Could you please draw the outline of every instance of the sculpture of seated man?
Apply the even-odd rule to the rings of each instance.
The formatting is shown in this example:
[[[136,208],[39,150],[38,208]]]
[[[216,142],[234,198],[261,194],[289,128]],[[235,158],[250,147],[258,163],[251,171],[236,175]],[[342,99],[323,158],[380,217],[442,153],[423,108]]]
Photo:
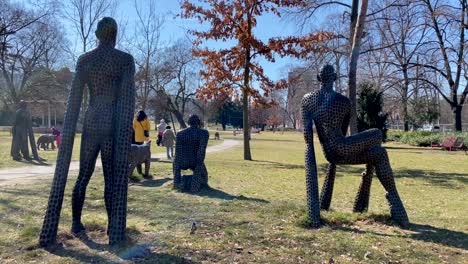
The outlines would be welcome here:
[[[405,209],[398,194],[389,160],[386,150],[381,146],[382,140],[382,132],[377,129],[371,129],[351,136],[345,137],[351,112],[351,104],[349,99],[333,90],[333,84],[336,79],[336,74],[332,66],[326,65],[321,69],[318,79],[321,83],[321,90],[306,94],[302,101],[302,111],[306,149],[305,159],[306,165],[306,185],[309,221],[312,227],[320,227],[320,208],[318,191],[317,170],[313,141],[313,124],[315,123],[316,130],[326,158],[330,164],[322,193],[322,203],[327,203],[321,207],[327,210],[332,191],[336,164],[366,164],[367,171],[363,174],[364,178],[355,206],[355,211],[363,211],[367,206],[372,170],[375,169],[377,176],[387,193],[386,197],[389,203],[392,218],[402,226],[406,226],[409,222]]]
[[[201,187],[208,187],[208,173],[204,162],[209,136],[208,131],[200,128],[201,122],[198,116],[193,115],[188,119],[189,128],[183,130],[177,133],[176,140],[176,149],[175,158],[173,163],[174,185],[174,189],[184,190],[186,184],[184,178],[189,178],[181,176],[181,170],[192,170],[193,174],[188,188],[190,192],[198,192]]]
[[[104,195],[105,205],[108,217],[108,227],[109,243],[113,244],[125,240],[129,162],[128,158],[132,140],[132,123],[135,104],[135,91],[134,84],[135,64],[132,56],[115,48],[117,32],[117,24],[113,18],[105,17],[97,24],[96,36],[99,41],[98,47],[80,56],[77,63],[76,71],[69,94],[62,135],[52,187],[39,241],[42,246],[48,246],[55,241],[69,167],[72,153],[76,127],[83,97],[84,88],[87,87],[89,94],[89,103],[85,115],[81,140],[79,173],[72,193],[72,232],[76,234],[84,231],[84,227],[81,221],[81,217],[87,186],[94,171],[97,157],[101,156],[105,184]]]

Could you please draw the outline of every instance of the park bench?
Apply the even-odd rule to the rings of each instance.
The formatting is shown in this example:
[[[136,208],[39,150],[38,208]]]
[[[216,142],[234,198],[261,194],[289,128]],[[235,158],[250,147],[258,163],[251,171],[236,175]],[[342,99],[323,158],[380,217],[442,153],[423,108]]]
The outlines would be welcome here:
[[[460,137],[446,137],[442,143],[443,144],[433,143],[432,142],[431,147],[440,147],[443,149],[450,151],[459,149],[461,150],[465,150],[466,153],[467,147],[464,143],[464,138]]]

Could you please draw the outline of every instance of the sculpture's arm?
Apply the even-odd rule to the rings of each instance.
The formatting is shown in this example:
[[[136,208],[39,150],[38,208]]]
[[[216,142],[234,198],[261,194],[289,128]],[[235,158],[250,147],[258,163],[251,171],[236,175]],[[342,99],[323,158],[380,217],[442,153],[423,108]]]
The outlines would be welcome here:
[[[205,158],[207,145],[208,145],[209,136],[209,132],[205,130],[202,130],[202,134],[200,139],[200,143],[197,155],[197,167],[203,164]]]
[[[307,194],[308,214],[311,227],[318,227],[320,224],[320,214],[319,199],[318,186],[317,167],[314,148],[313,137],[313,115],[309,110],[311,107],[309,103],[311,100],[307,99],[307,94],[303,99],[301,107],[304,129],[304,137],[306,144],[305,160],[306,176],[306,190]]]
[[[112,184],[113,192],[109,230],[109,243],[112,244],[121,241],[125,239],[127,204],[128,176],[129,176],[129,161],[128,156],[130,152],[132,139],[132,122],[135,106],[135,90],[134,83],[135,65],[133,57],[132,58],[129,54],[125,63],[120,85],[117,89],[117,98],[114,110],[114,117],[113,121],[115,134],[113,136],[113,173],[114,175]]]
[[[115,157],[114,161],[119,161],[127,160],[132,140],[133,118],[135,106],[135,90],[134,83],[135,65],[133,57],[129,56],[126,64],[124,70],[121,81],[121,85],[118,89],[116,97],[117,99],[114,111],[114,129],[115,133],[114,148]]]
[[[65,188],[71,157],[74,141],[76,127],[83,95],[83,91],[85,84],[85,79],[82,59],[80,58],[77,63],[76,71],[68,98],[67,107],[65,114],[61,145],[58,152],[57,162],[53,181],[49,198],[49,201],[40,236],[40,244],[43,246],[47,246],[54,242],[56,237]]]

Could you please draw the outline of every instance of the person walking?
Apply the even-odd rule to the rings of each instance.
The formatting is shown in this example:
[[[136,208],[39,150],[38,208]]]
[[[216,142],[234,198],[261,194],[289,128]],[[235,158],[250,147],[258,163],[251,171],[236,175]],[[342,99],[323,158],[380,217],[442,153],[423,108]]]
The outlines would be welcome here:
[[[159,125],[157,126],[158,136],[157,142],[157,146],[162,146],[162,138],[165,130],[167,126],[164,119],[161,119]]]
[[[61,134],[59,130],[54,127],[52,127],[52,135],[55,136],[56,144],[57,144],[57,148],[59,148],[61,140]]]
[[[144,142],[149,140],[149,137],[150,123],[146,114],[143,110],[139,110],[141,111],[138,111],[133,122],[134,137],[133,140],[132,144],[142,145]]]
[[[163,144],[166,148],[167,154],[167,158],[171,160],[174,155],[173,147],[176,139],[174,132],[171,128],[171,126],[166,126],[166,128],[163,134],[162,141]]]

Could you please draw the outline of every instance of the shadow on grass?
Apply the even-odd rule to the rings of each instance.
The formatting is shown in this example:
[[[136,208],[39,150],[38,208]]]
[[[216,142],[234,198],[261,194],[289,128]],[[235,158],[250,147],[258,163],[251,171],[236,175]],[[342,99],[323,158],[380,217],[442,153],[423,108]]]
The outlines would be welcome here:
[[[153,179],[145,180],[138,182],[134,182],[131,184],[135,186],[150,187],[159,187],[163,185],[165,183],[172,180],[172,178],[169,178],[165,177],[167,178],[157,179]]]
[[[288,164],[279,162],[263,160],[251,160],[254,162],[258,162],[268,164],[268,168],[281,169],[305,169],[305,167],[304,165],[294,164]]]
[[[348,226],[333,226],[332,228],[334,229],[365,234],[372,234],[382,236],[397,236],[403,238],[408,238],[421,241],[440,244],[445,246],[462,249],[464,250],[468,250],[468,234],[463,232],[455,231],[447,229],[436,227],[430,225],[426,225],[411,223],[406,229],[412,233],[408,233],[400,235],[392,235],[381,233],[375,231],[361,230]],[[394,221],[389,218],[389,216],[380,216],[376,215],[372,220],[376,222],[380,222],[389,225],[398,226]]]
[[[39,166],[50,166],[54,165],[52,163],[48,163],[47,160],[38,160],[40,161],[34,160],[24,160],[24,159],[20,161],[16,161],[16,162],[24,164],[30,166],[30,165]]]
[[[151,245],[145,244],[141,244],[130,242],[116,246],[110,246],[106,244],[97,243],[87,236],[83,236],[79,239],[91,249],[98,251],[93,254],[82,249],[71,247],[66,247],[62,244],[58,244],[45,250],[51,254],[62,257],[71,258],[84,263],[120,263],[122,261],[129,261],[137,263],[196,263],[181,257],[165,253],[159,253],[155,252],[151,249]],[[116,262],[115,257],[111,258],[106,258],[105,255],[100,253],[108,252],[116,256],[120,259]]]
[[[229,200],[227,201],[235,200],[248,201],[264,203],[269,203],[269,201],[260,198],[256,198],[246,197],[242,195],[237,195],[239,196],[229,194],[221,190],[214,189],[210,187],[208,187],[203,189],[199,192],[194,194],[199,196],[213,198],[218,199]]]
[[[339,214],[329,215],[321,219],[325,225],[330,226],[332,229],[362,234],[369,234],[381,236],[408,238],[447,246],[461,249],[468,250],[468,235],[467,233],[426,225],[411,223],[403,229],[409,231],[402,234],[400,231],[398,235],[382,233],[371,230],[362,230],[351,225],[357,222],[373,222],[383,224],[389,226],[400,227],[388,214]],[[299,219],[298,226],[309,229],[307,217],[305,215]]]
[[[457,186],[454,182],[458,182],[462,184],[468,184],[468,173],[447,173],[437,172],[430,170],[410,169],[407,168],[396,170],[394,174],[396,178],[403,178],[422,179],[430,183],[441,187],[452,188],[456,188]]]

